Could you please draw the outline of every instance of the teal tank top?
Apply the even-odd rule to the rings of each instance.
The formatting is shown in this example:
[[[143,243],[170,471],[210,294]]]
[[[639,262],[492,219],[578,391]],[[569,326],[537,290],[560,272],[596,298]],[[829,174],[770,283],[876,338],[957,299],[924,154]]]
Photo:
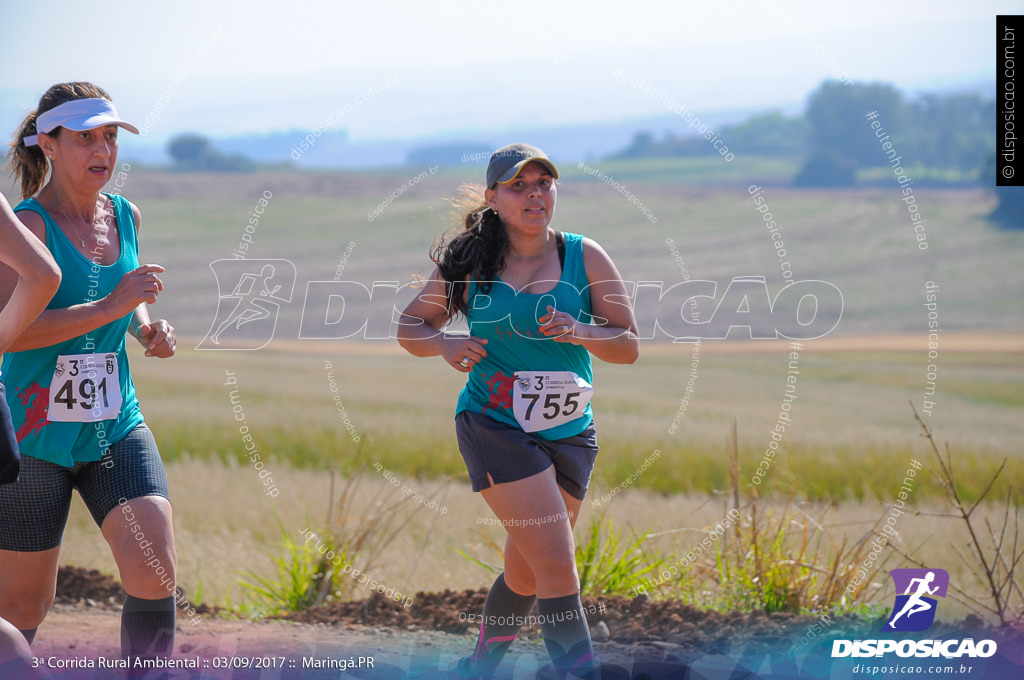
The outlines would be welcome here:
[[[469,306],[466,316],[471,335],[487,339],[487,356],[474,366],[458,399],[456,414],[467,410],[485,414],[498,421],[514,427],[520,427],[513,414],[512,391],[515,371],[572,371],[591,384],[593,379],[590,353],[581,346],[557,342],[540,334],[538,319],[546,313],[548,305],[573,316],[583,323],[592,322],[588,282],[584,265],[582,235],[565,233],[565,258],[560,279],[551,291],[541,294],[518,292],[497,277],[487,294],[480,292],[475,281],[471,281],[468,292]],[[569,422],[533,433],[547,440],[561,439],[578,435],[590,426],[593,418],[589,403],[582,416]]]
[[[125,350],[126,335],[132,315],[130,314],[82,335],[47,347],[4,354],[1,374],[20,450],[24,454],[67,467],[83,462],[100,460],[108,446],[119,441],[144,420],[137,400]],[[139,266],[136,225],[129,201],[118,195],[106,194],[113,201],[120,245],[120,257],[111,265],[94,264],[74,246],[42,206],[33,199],[28,199],[16,206],[15,211],[32,210],[43,218],[46,228],[46,244],[62,272],[61,285],[46,309],[60,309],[101,299],[113,291],[124,275]],[[55,422],[48,419],[49,394],[58,356],[88,353],[114,354],[116,358],[123,402],[117,418],[95,422]]]

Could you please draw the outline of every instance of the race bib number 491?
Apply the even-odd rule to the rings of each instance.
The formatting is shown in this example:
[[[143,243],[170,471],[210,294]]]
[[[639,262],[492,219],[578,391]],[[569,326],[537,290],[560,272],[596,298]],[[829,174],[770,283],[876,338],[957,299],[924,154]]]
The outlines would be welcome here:
[[[48,420],[59,422],[94,422],[117,418],[122,405],[117,356],[112,353],[58,355],[49,393]]]
[[[515,375],[515,382],[513,388],[513,412],[517,421],[525,432],[533,432],[558,426],[576,419],[583,415],[593,395],[593,387],[585,380],[572,371],[541,372],[537,371],[517,371]]]

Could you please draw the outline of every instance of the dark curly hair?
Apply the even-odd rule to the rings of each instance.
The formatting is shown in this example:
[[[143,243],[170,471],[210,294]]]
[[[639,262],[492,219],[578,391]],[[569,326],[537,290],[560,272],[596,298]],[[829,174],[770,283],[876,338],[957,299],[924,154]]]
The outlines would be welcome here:
[[[443,236],[436,242],[430,253],[431,260],[437,265],[441,277],[446,283],[447,306],[450,317],[454,319],[460,314],[465,315],[468,308],[467,291],[467,277],[476,281],[482,294],[489,292],[492,283],[503,268],[509,242],[506,230],[498,214],[486,204],[482,188],[474,186],[462,186],[461,197],[452,201],[455,214],[463,224],[448,241]]]

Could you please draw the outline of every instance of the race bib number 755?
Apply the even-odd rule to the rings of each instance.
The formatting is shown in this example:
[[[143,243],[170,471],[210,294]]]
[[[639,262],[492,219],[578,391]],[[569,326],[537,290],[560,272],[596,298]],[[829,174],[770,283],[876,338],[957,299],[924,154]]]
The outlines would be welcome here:
[[[116,418],[120,411],[123,399],[120,389],[119,370],[116,353],[95,353],[58,356],[49,392],[48,420],[60,422],[94,422]]]
[[[575,420],[583,415],[593,395],[593,387],[585,380],[572,371],[543,372],[539,371],[517,371],[515,375],[515,382],[513,388],[513,412],[517,421],[525,432],[533,432],[551,428]]]

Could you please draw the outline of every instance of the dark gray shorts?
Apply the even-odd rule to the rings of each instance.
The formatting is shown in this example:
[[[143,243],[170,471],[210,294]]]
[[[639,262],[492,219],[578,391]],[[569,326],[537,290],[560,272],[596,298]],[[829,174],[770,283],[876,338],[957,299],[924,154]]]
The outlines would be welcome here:
[[[488,416],[466,410],[456,415],[456,432],[460,451],[466,464],[474,492],[489,488],[488,472],[496,484],[516,481],[537,474],[554,464],[558,485],[572,496],[582,501],[587,491],[599,448],[593,423],[579,435],[557,440],[548,440],[497,421]]]
[[[101,526],[106,514],[119,505],[119,499],[131,499],[148,495],[169,497],[165,473],[156,443],[149,428],[143,423],[136,427],[121,440],[109,447],[109,455],[98,461],[79,463],[69,468],[26,455],[22,456],[20,477],[16,483],[0,486],[0,549],[24,552],[48,550],[61,544],[71,504],[72,489],[77,488],[97,525]]]

